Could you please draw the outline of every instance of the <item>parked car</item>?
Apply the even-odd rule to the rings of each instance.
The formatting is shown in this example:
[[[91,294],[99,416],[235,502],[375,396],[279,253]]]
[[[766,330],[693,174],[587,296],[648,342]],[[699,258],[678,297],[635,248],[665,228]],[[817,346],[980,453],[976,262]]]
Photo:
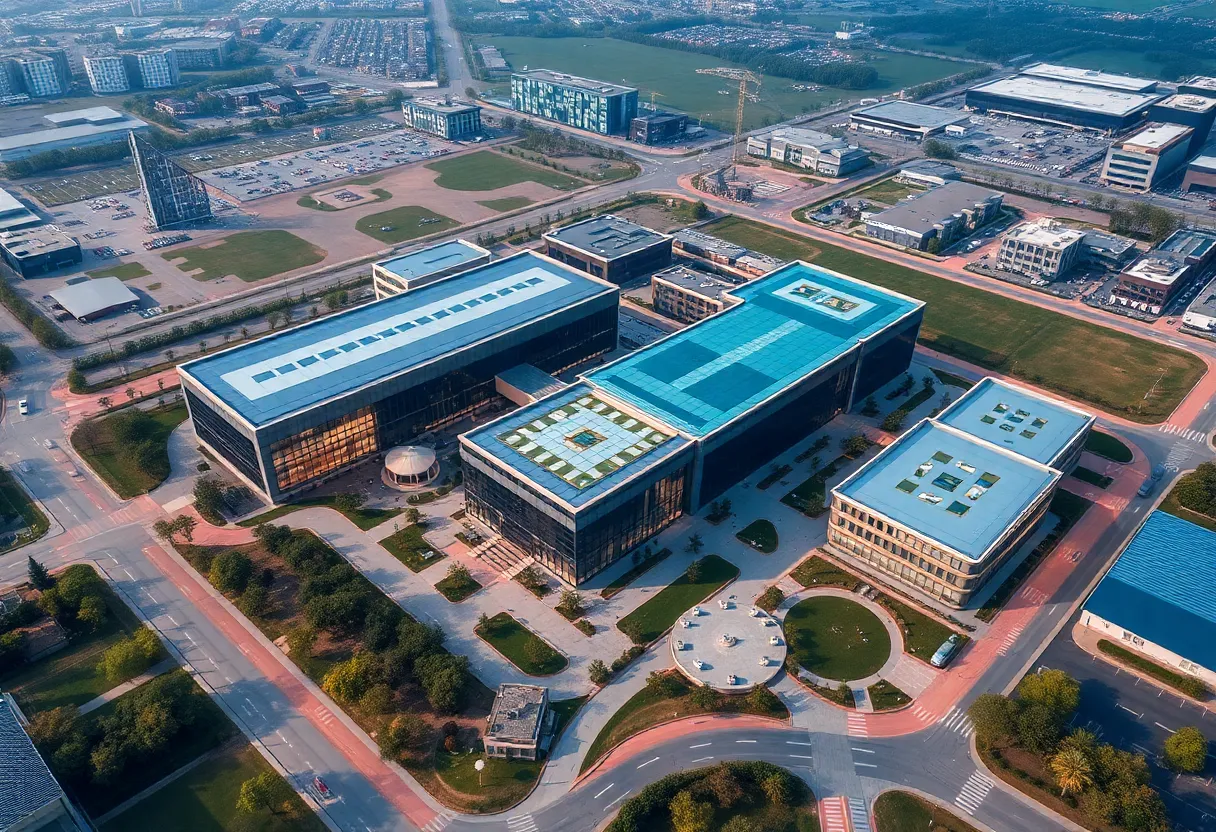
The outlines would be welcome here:
[[[962,642],[960,635],[956,634],[952,634],[938,649],[931,658],[930,662],[932,666],[940,668],[946,667],[956,654]]]
[[[28,415],[30,411],[28,399],[26,398],[21,398],[18,402],[18,410],[20,415]]]
[[[1152,469],[1149,478],[1144,481],[1138,490],[1138,496],[1142,497],[1146,497],[1153,493],[1159,481],[1164,477],[1166,470],[1165,465],[1159,464]]]

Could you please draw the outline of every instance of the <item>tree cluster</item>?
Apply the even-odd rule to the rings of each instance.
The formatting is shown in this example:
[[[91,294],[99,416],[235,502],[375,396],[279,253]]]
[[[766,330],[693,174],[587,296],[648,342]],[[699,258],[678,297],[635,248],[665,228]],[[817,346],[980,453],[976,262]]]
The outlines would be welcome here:
[[[1158,243],[1180,228],[1183,220],[1182,216],[1167,209],[1146,202],[1136,201],[1125,203],[1116,203],[1112,198],[1109,216],[1109,229],[1114,233],[1142,237],[1154,243]]]
[[[1063,798],[1097,824],[1112,825],[1129,832],[1165,832],[1170,828],[1163,801],[1150,784],[1150,772],[1145,758],[1098,741],[1090,731],[1080,729],[1064,733],[1080,701],[1080,685],[1063,671],[1048,670],[1026,676],[1018,686],[1016,698],[983,693],[968,709],[979,743],[990,750],[999,765],[1007,766],[1000,749],[1015,746],[1042,758]]]
[[[138,629],[132,636],[122,639],[104,651],[98,665],[99,670],[111,684],[116,685],[131,679],[147,670],[152,664],[164,655],[164,650],[159,638],[149,627],[145,626]]]
[[[1209,516],[1216,517],[1216,463],[1204,462],[1199,465],[1195,471],[1181,478],[1173,491],[1173,495],[1184,508]]]
[[[39,605],[43,611],[69,630],[89,632],[95,630],[105,622],[109,613],[105,584],[89,564],[73,564],[58,574],[53,586],[44,590],[39,599]]]
[[[146,412],[134,406],[116,414],[100,419],[88,419],[78,427],[73,435],[73,441],[92,449],[112,448],[116,456],[132,468],[145,474],[149,479],[159,482],[167,478],[170,472],[170,466],[165,445],[160,436],[160,426],[156,419]]]
[[[5,277],[0,276],[0,301],[31,333],[41,346],[51,349],[64,349],[75,345],[75,342],[47,318],[30,302],[14,290]]]

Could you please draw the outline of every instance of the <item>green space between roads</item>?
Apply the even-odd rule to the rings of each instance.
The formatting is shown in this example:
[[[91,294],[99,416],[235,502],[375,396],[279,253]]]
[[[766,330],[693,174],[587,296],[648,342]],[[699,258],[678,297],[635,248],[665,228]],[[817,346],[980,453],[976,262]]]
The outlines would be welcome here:
[[[637,644],[646,644],[656,639],[672,626],[680,615],[718,591],[724,585],[738,576],[740,570],[731,563],[716,555],[709,555],[696,562],[700,565],[695,580],[691,579],[687,571],[658,593],[619,621],[617,626]]]
[[[797,603],[785,614],[784,627],[789,650],[800,666],[820,677],[837,681],[859,680],[877,672],[891,655],[890,637],[883,622],[872,612],[854,601],[834,596],[814,596]]]
[[[518,209],[533,204],[533,200],[527,197],[517,196],[480,201],[476,203],[494,211],[504,212]]]
[[[355,224],[356,230],[381,242],[392,244],[403,242],[454,228],[460,224],[452,219],[422,206],[400,206],[385,211],[365,216],[357,220]]]
[[[244,282],[252,282],[319,263],[327,256],[325,251],[295,235],[282,230],[240,232],[200,245],[174,250],[160,255],[166,260],[176,265],[180,270],[189,272],[198,269],[203,271],[191,275],[195,280],[206,281],[232,274]],[[183,257],[185,262],[175,262]]]
[[[312,507],[328,507],[340,512],[361,530],[366,531],[402,513],[403,509],[398,507],[386,508],[376,508],[362,507],[344,510],[337,505],[337,495],[327,495],[318,497],[303,498],[289,504],[282,505],[236,523],[242,527],[255,527],[263,523],[268,523],[301,509]]]
[[[512,66],[541,67],[639,88],[641,101],[654,92],[663,97],[659,105],[672,108],[721,126],[734,127],[738,84],[725,79],[695,73],[697,69],[742,65],[711,56],[612,39],[598,38],[549,38],[500,36],[478,39],[499,47]],[[795,80],[764,75],[758,101],[748,103],[745,110],[745,129],[753,129],[819,108],[839,99],[877,96],[967,70],[972,66],[944,59],[900,53],[870,52],[865,56],[881,76],[878,86],[858,91],[826,87],[816,92],[794,90]],[[720,89],[729,91],[729,95],[719,95]]]
[[[874,803],[874,832],[924,832],[929,829],[938,832],[978,832],[975,828],[950,812],[911,793],[893,790],[882,793]]]
[[[489,644],[522,672],[531,676],[551,676],[565,669],[568,663],[564,656],[506,612],[502,612],[490,618],[483,624],[479,624],[475,631],[477,635]]]
[[[535,165],[489,150],[482,150],[429,163],[425,167],[438,173],[435,184],[445,189],[463,191],[491,191],[512,185],[531,181],[558,190],[573,190],[588,184],[572,176]]]
[[[8,547],[0,546],[0,553],[19,547],[38,539],[49,530],[49,520],[40,508],[36,505],[10,471],[0,465],[0,517],[6,521],[11,517],[21,516],[26,531],[17,536]]]
[[[1090,404],[1134,421],[1153,424],[1166,418],[1205,373],[1205,364],[1195,355],[1095,324],[850,250],[800,236],[794,232],[729,215],[700,229],[704,232],[785,260],[802,259],[910,295],[927,303],[919,340],[924,346]]]
[[[71,433],[72,445],[90,467],[123,499],[129,499],[152,490],[161,484],[169,475],[168,442],[171,432],[189,416],[185,403],[181,402],[144,411],[121,411],[114,415],[86,420]],[[118,430],[119,426],[128,423],[132,416],[141,413],[147,416],[138,420],[138,430]]]

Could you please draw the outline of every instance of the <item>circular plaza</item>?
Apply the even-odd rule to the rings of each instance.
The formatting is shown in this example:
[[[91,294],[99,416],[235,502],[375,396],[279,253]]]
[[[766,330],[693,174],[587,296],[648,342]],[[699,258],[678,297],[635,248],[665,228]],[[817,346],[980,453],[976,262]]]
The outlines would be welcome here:
[[[683,674],[696,683],[726,693],[741,693],[772,680],[781,671],[786,655],[787,648],[780,621],[757,607],[738,604],[733,596],[693,607],[682,615],[673,628],[669,637],[670,648],[677,666]]]

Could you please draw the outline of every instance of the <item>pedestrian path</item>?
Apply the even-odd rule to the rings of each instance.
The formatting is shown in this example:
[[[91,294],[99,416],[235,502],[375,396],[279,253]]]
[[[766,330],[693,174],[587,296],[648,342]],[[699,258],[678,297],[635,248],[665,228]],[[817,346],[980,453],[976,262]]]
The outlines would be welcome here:
[[[974,727],[969,716],[964,709],[953,705],[939,721],[939,724],[944,724],[947,729],[961,735],[962,737],[967,738],[972,734]]]
[[[823,832],[849,832],[848,818],[849,816],[847,803],[845,797],[831,797],[820,800],[820,814]]]
[[[860,798],[850,797],[848,801],[849,805],[849,815],[853,832],[872,832],[865,800]]]
[[[91,700],[79,706],[79,714],[86,714],[98,709],[107,703],[132,690],[160,675],[178,667],[176,660],[168,658],[151,667],[148,671],[126,682],[120,684]]]
[[[970,815],[974,815],[994,785],[994,781],[976,770],[968,779],[954,800],[954,804]]]
[[[1158,431],[1164,434],[1177,436],[1182,440],[1197,442],[1201,444],[1206,444],[1207,439],[1207,435],[1204,431],[1192,429],[1179,425],[1166,423],[1158,426]]]
[[[866,718],[865,714],[856,713],[850,713],[847,718],[847,734],[851,737],[869,737]]]

